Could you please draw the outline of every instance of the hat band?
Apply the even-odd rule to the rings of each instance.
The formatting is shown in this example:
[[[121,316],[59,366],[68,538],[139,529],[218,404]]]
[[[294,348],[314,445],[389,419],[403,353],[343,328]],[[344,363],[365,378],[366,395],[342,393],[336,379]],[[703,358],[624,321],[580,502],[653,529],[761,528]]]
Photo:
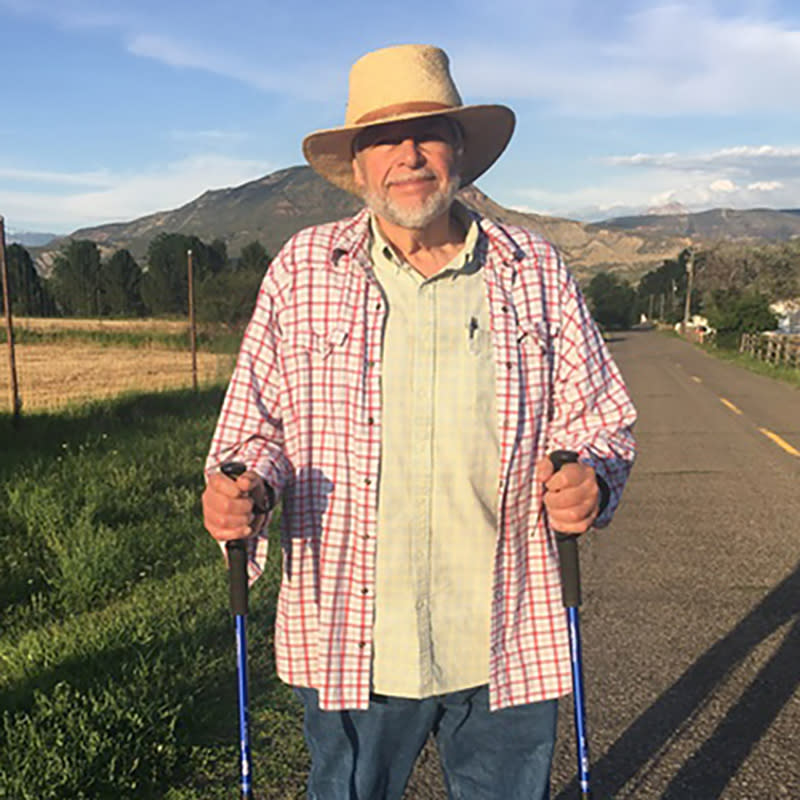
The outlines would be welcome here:
[[[378,121],[390,121],[391,118],[409,113],[421,113],[439,110],[453,110],[456,106],[435,102],[419,101],[395,104],[371,111],[361,116],[352,124],[357,125],[367,124]]]

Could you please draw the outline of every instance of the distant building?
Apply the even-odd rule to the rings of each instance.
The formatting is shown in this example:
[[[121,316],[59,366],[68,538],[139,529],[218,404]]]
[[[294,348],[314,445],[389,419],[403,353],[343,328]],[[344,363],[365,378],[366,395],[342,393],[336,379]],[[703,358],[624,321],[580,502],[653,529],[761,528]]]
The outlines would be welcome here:
[[[800,335],[800,298],[779,301],[771,304],[770,309],[778,318],[778,322],[777,331],[782,334]]]

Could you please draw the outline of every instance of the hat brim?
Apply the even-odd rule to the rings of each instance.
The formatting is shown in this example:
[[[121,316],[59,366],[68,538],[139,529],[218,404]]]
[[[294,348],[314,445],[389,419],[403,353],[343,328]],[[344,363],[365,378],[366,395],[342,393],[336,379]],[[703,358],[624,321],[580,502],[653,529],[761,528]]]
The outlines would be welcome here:
[[[446,116],[458,121],[464,132],[464,153],[461,166],[461,187],[471,183],[491,167],[505,149],[514,131],[515,117],[512,109],[501,105],[471,105],[433,111],[407,113],[367,123],[317,131],[306,136],[302,145],[304,155],[311,167],[320,175],[335,185],[355,195],[361,195],[354,181],[352,166],[354,137],[362,130],[379,125],[420,118],[439,116]]]

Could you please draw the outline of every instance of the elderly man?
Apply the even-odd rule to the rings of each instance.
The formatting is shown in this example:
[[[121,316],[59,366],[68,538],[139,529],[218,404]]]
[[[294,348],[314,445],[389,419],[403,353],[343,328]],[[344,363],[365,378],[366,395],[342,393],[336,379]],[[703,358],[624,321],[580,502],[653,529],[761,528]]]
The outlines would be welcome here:
[[[434,733],[451,798],[546,798],[556,725],[556,699],[571,689],[569,650],[552,529],[577,534],[610,521],[635,455],[631,430],[636,412],[571,275],[552,246],[530,231],[489,221],[456,202],[456,192],[486,171],[508,145],[515,117],[504,105],[464,106],[450,75],[447,56],[434,46],[406,45],[369,53],[352,66],[345,126],[311,134],[304,142],[305,157],[323,177],[363,198],[367,208],[353,218],[301,231],[285,245],[266,275],[226,397],[209,454],[204,509],[206,527],[218,542],[247,537],[252,580],[263,567],[272,497],[282,498],[283,574],[276,619],[275,646],[278,675],[295,688],[305,708],[305,733],[311,756],[309,798],[400,798],[425,738]],[[558,448],[577,451],[580,461],[554,473],[546,454]],[[245,462],[249,470],[233,483],[216,472],[231,457]]]

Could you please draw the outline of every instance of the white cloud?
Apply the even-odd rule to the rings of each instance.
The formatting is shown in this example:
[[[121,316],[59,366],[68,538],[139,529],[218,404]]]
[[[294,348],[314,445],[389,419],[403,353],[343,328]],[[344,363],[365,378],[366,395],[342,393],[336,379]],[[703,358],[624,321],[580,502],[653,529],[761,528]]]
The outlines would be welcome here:
[[[694,212],[714,207],[743,208],[761,207],[784,208],[800,206],[800,148],[789,147],[779,148],[765,145],[734,147],[700,153],[674,153],[653,154],[641,153],[602,159],[609,168],[601,182],[567,192],[527,189],[517,193],[525,203],[554,214],[586,219],[596,219],[633,213],[642,213],[651,208],[677,203]]]
[[[710,167],[739,169],[744,168],[791,168],[800,165],[800,147],[778,147],[769,145],[759,146],[736,146],[703,153],[680,153],[671,152],[659,154],[636,153],[632,155],[607,157],[603,162],[616,166],[631,166],[654,167],[676,170],[690,170],[705,169]]]
[[[17,182],[31,183],[44,183],[54,185],[81,186],[110,186],[114,183],[111,174],[107,171],[82,172],[64,173],[53,171],[24,169],[0,166],[0,179]]]
[[[773,192],[784,188],[784,184],[779,181],[758,181],[748,185],[747,189],[754,192]]]
[[[550,43],[541,37],[525,52],[510,46],[498,51],[476,42],[464,43],[464,63],[458,70],[465,75],[468,91],[484,96],[526,97],[544,99],[561,112],[573,114],[599,114],[630,113],[661,116],[688,113],[704,114],[764,110],[787,111],[787,99],[793,97],[800,82],[800,27],[751,14],[732,17],[716,13],[710,5],[683,3],[657,5],[620,18],[614,28],[580,37],[568,32]]]
[[[800,82],[800,27],[762,3],[665,2],[646,0],[632,11],[633,4],[613,3],[602,15],[585,0],[570,0],[553,9],[551,4],[499,0],[499,9],[492,8],[492,19],[516,20],[516,25],[501,23],[479,39],[461,33],[469,26],[449,25],[445,37],[464,96],[541,99],[562,113],[603,115],[630,113],[661,116],[688,113],[730,113],[764,110],[785,111]],[[0,0],[0,7],[47,18],[66,27],[111,31],[130,53],[175,67],[206,71],[285,96],[321,100],[344,97],[346,62],[329,68],[333,52],[362,52],[373,21],[364,19],[362,29],[344,24],[331,31],[332,42],[322,48],[312,46],[332,12],[321,9],[308,10],[317,24],[304,33],[297,14],[279,7],[264,10],[254,3],[240,3],[235,14],[223,15],[217,3],[162,8],[151,0],[133,5],[115,0],[60,0],[59,4],[40,0]],[[266,23],[271,24],[269,48],[252,30]],[[356,18],[365,11],[364,4],[351,0],[344,4]],[[406,14],[418,14],[422,3],[412,2]],[[385,24],[402,18],[400,9],[387,16]],[[490,20],[474,9],[467,19]],[[442,20],[433,14],[432,31]]]
[[[94,190],[56,193],[28,188],[15,191],[0,188],[0,205],[9,224],[18,229],[43,227],[61,232],[67,232],[83,226],[132,219],[162,210],[172,209],[186,204],[207,190],[239,185],[274,170],[276,166],[263,161],[241,160],[215,155],[193,156],[167,165],[154,165],[147,170],[121,174],[101,173],[107,176],[106,182]],[[53,180],[55,173],[41,173],[47,175],[50,182],[66,185],[77,185],[73,175],[61,175],[61,181]]]
[[[712,181],[709,187],[712,192],[722,194],[728,194],[736,191],[738,187],[730,179],[719,179]]]
[[[331,91],[340,91],[341,87],[328,70],[323,69],[319,63],[299,62],[288,64],[281,68],[263,63],[264,58],[262,53],[241,53],[224,50],[200,40],[194,41],[178,39],[173,36],[147,32],[130,35],[126,45],[129,52],[140,57],[152,59],[176,68],[191,68],[230,78],[258,89],[283,95],[292,95],[306,98],[321,99],[328,97]]]

